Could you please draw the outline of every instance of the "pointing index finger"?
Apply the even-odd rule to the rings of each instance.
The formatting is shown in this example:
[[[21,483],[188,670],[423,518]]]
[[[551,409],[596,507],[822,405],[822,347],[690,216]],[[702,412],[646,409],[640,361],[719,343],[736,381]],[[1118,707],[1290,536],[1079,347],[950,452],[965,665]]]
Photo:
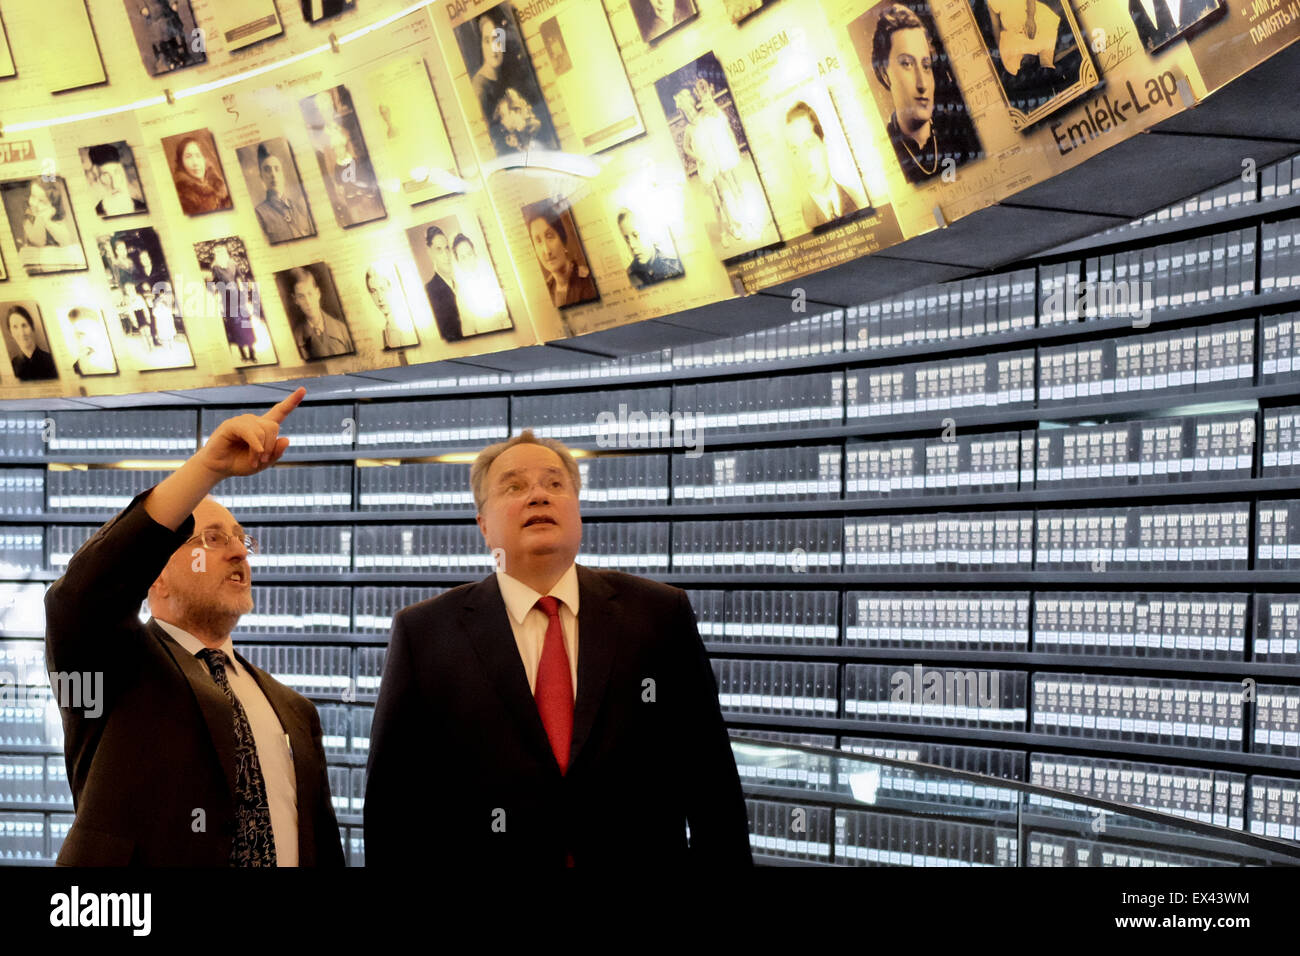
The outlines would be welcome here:
[[[266,417],[278,424],[282,423],[287,417],[302,401],[306,393],[305,387],[300,386],[295,392],[274,406],[266,413]]]

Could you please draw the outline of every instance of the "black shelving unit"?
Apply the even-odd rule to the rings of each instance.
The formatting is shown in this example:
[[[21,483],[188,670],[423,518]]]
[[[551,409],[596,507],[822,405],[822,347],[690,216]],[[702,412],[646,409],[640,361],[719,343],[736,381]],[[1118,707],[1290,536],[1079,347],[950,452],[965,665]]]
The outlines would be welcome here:
[[[838,450],[840,491],[810,500],[674,501],[672,457],[684,451],[683,435],[653,446],[608,448],[592,433],[565,440],[574,449],[667,458],[668,501],[644,506],[583,503],[586,526],[650,521],[668,527],[691,521],[925,515],[947,512],[984,513],[1242,501],[1251,506],[1250,568],[1233,570],[1056,570],[1042,569],[937,571],[841,566],[835,570],[705,572],[675,563],[651,576],[689,590],[785,592],[817,588],[838,592],[837,642],[826,646],[705,640],[714,658],[834,665],[836,715],[815,717],[726,711],[732,729],[829,736],[841,744],[863,737],[936,742],[1009,751],[1113,757],[1300,780],[1300,747],[1294,756],[1252,751],[1253,704],[1242,708],[1242,742],[1237,750],[1180,747],[1034,731],[1032,692],[1027,695],[1027,721],[1019,730],[852,718],[845,709],[844,668],[859,664],[926,664],[1001,669],[1028,675],[1041,672],[1239,683],[1247,677],[1264,684],[1300,688],[1300,664],[1255,661],[1252,601],[1245,624],[1245,650],[1239,660],[1202,660],[1130,654],[1101,655],[1040,648],[1034,637],[1034,596],[1045,590],[1300,593],[1300,561],[1289,569],[1254,569],[1259,504],[1300,497],[1300,475],[1264,474],[1259,453],[1265,409],[1300,403],[1300,369],[1287,381],[1262,382],[1262,320],[1300,309],[1300,288],[1258,295],[1263,227],[1268,223],[1300,217],[1300,196],[1288,196],[1126,230],[1112,237],[1082,240],[998,272],[1034,269],[1037,304],[1047,271],[1066,264],[1083,279],[1085,258],[1213,235],[1229,227],[1254,230],[1257,294],[1153,312],[1147,325],[1123,316],[1041,326],[1037,307],[1034,328],[876,348],[857,348],[847,319],[838,311],[823,324],[830,351],[800,357],[764,358],[748,364],[676,365],[665,350],[663,372],[626,374],[394,389],[388,397],[304,402],[341,421],[364,422],[363,411],[393,403],[505,397],[508,433],[527,427],[519,399],[599,397],[637,387],[671,389],[673,413],[682,386],[736,383],[810,373],[849,374],[921,362],[977,358],[1031,349],[1040,369],[1041,349],[1249,319],[1254,332],[1254,376],[1239,383],[1061,401],[957,407],[916,414],[850,417],[841,392],[839,421],[824,425],[705,430],[702,440],[708,451],[779,449],[818,444]],[[1018,429],[1039,434],[1058,425],[1206,413],[1221,405],[1253,416],[1255,454],[1250,477],[977,490],[875,495],[844,493],[847,455],[865,441],[934,436],[946,418],[962,437]],[[978,590],[1016,587],[1030,594],[1029,625],[1022,648],[1014,650],[856,646],[846,639],[845,600],[847,591]],[[291,450],[286,465],[350,465],[349,505],[335,508],[233,509],[245,526],[329,525],[358,529],[392,526],[466,527],[473,518],[472,508],[360,508],[360,461],[419,462],[477,450],[488,441],[371,446],[351,435],[346,447]],[[255,586],[351,587],[415,585],[447,588],[485,575],[447,568],[415,571],[359,570],[353,568],[311,573],[254,570]],[[353,627],[317,632],[272,630],[235,633],[238,646],[347,649],[353,685],[362,674],[361,656],[382,650],[388,636]],[[60,576],[49,563],[50,535],[59,529],[93,528],[112,516],[109,511],[52,509],[21,514],[0,513],[0,526],[44,531],[43,567],[0,574],[0,589],[13,584],[44,585]],[[347,720],[346,749],[330,755],[330,766],[351,771],[365,766],[364,736],[351,725],[373,706],[373,694],[354,689],[308,695]],[[9,454],[0,448],[0,473],[43,470],[52,465],[110,466],[125,459],[180,462],[184,452]],[[0,801],[0,813],[67,814],[71,807],[52,800]],[[60,745],[6,745],[0,732],[0,757],[61,756]],[[189,405],[150,411],[192,416],[195,447],[203,438],[202,415]],[[349,841],[360,835],[361,815],[346,812],[339,819]],[[785,799],[791,795],[754,789],[754,797]],[[0,632],[0,641],[40,638]],[[791,860],[759,853],[775,864]]]

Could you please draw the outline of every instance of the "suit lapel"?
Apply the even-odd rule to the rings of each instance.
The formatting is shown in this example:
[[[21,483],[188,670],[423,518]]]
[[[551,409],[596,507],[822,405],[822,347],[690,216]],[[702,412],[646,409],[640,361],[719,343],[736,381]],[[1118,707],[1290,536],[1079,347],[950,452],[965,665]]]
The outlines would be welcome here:
[[[147,626],[175,663],[190,685],[206,723],[233,798],[236,793],[234,714],[229,702],[208,671],[206,664],[184,649],[151,617]]]
[[[578,565],[579,595],[578,638],[578,684],[571,743],[570,768],[574,766],[590,734],[608,685],[608,676],[617,647],[615,638],[619,625],[616,619],[615,590],[606,580],[593,570]]]
[[[515,720],[526,744],[540,756],[547,758],[558,771],[527,677],[497,580],[494,574],[479,582],[469,593],[461,608],[461,633],[466,635],[485,672]]]
[[[515,719],[526,744],[558,770],[527,676],[495,574],[477,584],[462,606],[462,633],[467,634],[482,666]],[[571,770],[591,732],[606,691],[608,677],[616,649],[617,622],[614,589],[595,571],[578,565],[579,594],[578,639],[578,681],[569,764]]]

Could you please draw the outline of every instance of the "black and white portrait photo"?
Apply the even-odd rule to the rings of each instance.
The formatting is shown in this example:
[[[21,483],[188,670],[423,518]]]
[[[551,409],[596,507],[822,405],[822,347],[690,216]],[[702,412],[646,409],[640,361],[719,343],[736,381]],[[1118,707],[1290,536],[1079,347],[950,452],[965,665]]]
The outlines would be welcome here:
[[[144,370],[187,368],[194,365],[183,308],[186,289],[178,287],[168,267],[158,234],[154,229],[145,227],[98,237],[97,244],[108,281],[111,299],[115,303],[129,364]]]
[[[145,69],[153,77],[207,62],[206,46],[198,29],[190,0],[124,0],[127,13]]]
[[[7,353],[13,373],[20,382],[28,382],[55,379],[58,375],[38,306],[32,301],[0,302],[0,316],[3,320],[0,330],[3,336]]]
[[[912,184],[924,182],[983,155],[974,124],[958,88],[926,1],[910,0],[906,3],[884,0],[850,23],[849,33],[882,117],[887,117],[886,129],[904,178]]]
[[[375,261],[366,268],[363,279],[373,321],[380,328],[383,349],[387,351],[419,346],[420,342],[399,270],[393,262]]]
[[[559,309],[599,300],[600,296],[570,207],[567,203],[544,200],[524,206],[521,210],[530,241],[549,295],[554,306]]]
[[[698,12],[695,0],[629,0],[629,5],[635,17],[641,36],[647,43],[655,41],[677,27],[695,18]]]
[[[520,36],[512,4],[504,1],[455,28],[455,33],[470,80],[497,155],[540,149],[558,150],[559,144],[549,109],[543,96],[531,61]]]
[[[118,368],[105,320],[100,310],[91,306],[79,305],[63,310],[61,319],[65,345],[68,352],[74,356],[72,371],[81,377],[117,375]]]
[[[783,138],[787,148],[788,187],[785,196],[797,197],[804,227],[811,232],[871,209],[871,204],[841,126],[837,112],[824,87],[817,84],[806,84],[803,88],[780,103],[778,110]]]
[[[622,206],[617,208],[614,215],[616,229],[622,240],[626,253],[626,274],[633,289],[641,289],[685,274],[669,229],[654,216],[648,202],[638,206]]]
[[[346,228],[387,217],[387,211],[348,87],[340,85],[301,100],[300,105],[335,217],[340,227]]]
[[[477,220],[468,212],[458,212],[407,230],[408,238],[440,335],[445,342],[455,342],[484,333],[509,330],[514,328],[501,286],[488,253],[484,236]]]
[[[312,23],[338,16],[355,8],[355,0],[300,0],[303,18],[307,23]]]
[[[290,143],[281,137],[238,148],[236,152],[249,193],[254,203],[254,213],[268,242],[273,245],[316,235],[316,229]]]
[[[1014,129],[1023,130],[1086,93],[1096,85],[1098,76],[1087,41],[1067,0],[968,0],[988,50]]]
[[[148,209],[143,193],[132,150],[125,141],[80,148],[79,152],[87,185],[99,198],[95,206],[95,212],[101,218],[106,219],[124,215],[146,213]]]
[[[220,321],[232,360],[237,367],[278,364],[278,360],[263,312],[259,285],[254,277],[247,249],[242,239],[236,236],[200,241],[194,244],[195,255],[204,285],[211,296],[204,317]]]
[[[355,346],[329,267],[323,261],[277,272],[275,278],[300,356],[304,361],[309,361],[354,354]]]
[[[179,203],[185,215],[194,216],[232,209],[233,203],[228,182],[219,158],[214,137],[208,129],[199,129],[162,138],[163,151],[168,161]]]
[[[1185,34],[1195,26],[1212,18],[1224,8],[1223,0],[1128,0],[1129,14],[1143,48],[1149,53],[1154,53]]]
[[[22,266],[28,276],[33,276],[85,270],[88,266],[65,181],[61,176],[43,176],[29,179],[0,182],[0,196]]]

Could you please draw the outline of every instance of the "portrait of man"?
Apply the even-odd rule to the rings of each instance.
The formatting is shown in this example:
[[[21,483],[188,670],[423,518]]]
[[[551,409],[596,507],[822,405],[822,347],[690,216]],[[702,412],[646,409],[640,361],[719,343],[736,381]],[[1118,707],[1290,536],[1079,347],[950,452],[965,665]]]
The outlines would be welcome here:
[[[190,0],[125,0],[125,7],[134,32],[142,62],[151,76],[157,76],[206,62],[205,44],[194,42],[197,25]]]
[[[995,71],[1014,129],[1022,130],[1095,88],[1097,71],[1087,39],[1080,27],[1070,6],[1065,0],[968,0],[995,67]]]
[[[496,153],[502,155],[537,148],[557,150],[560,146],[551,116],[531,61],[519,33],[512,4],[504,1],[458,26],[454,30],[464,63]]]
[[[105,219],[131,214],[146,213],[148,209],[137,173],[132,150],[125,141],[79,149],[87,184],[100,198],[95,207],[96,215]]]
[[[621,208],[616,217],[616,224],[631,257],[626,273],[633,288],[638,289],[684,275],[684,270],[674,248],[671,255],[663,251],[655,237],[646,232],[642,225],[642,217],[628,208]]]
[[[300,100],[300,107],[313,144],[324,183],[337,223],[343,228],[385,218],[387,214],[378,182],[350,93],[346,86],[340,85]]]
[[[853,192],[833,176],[826,132],[821,115],[806,101],[800,98],[785,111],[784,134],[790,152],[791,180],[791,193],[800,197],[801,210],[805,226],[811,231],[860,211],[860,202],[854,193],[860,193],[860,181],[853,184]],[[836,122],[838,134],[838,119],[828,115],[828,120]]]
[[[1149,53],[1154,53],[1174,40],[1182,36],[1194,26],[1211,17],[1224,7],[1222,0],[1129,0],[1128,6],[1129,14],[1144,49]]]
[[[19,260],[28,276],[44,275],[85,270],[87,263],[65,181],[61,176],[42,176],[30,179],[0,182],[0,196],[19,255]]]
[[[381,336],[384,350],[395,350],[419,345],[420,341],[402,285],[400,274],[393,264],[378,262],[372,264],[365,270],[364,283],[376,316],[381,324]]]
[[[302,190],[300,175],[289,142],[282,137],[261,142],[253,146],[239,147],[236,152],[249,191],[256,204],[254,208],[256,218],[268,242],[273,245],[316,235],[316,229],[306,197]]]
[[[849,32],[867,75],[874,81],[872,90],[883,115],[888,115],[887,131],[902,173],[909,183],[921,183],[983,155],[975,128],[961,96],[924,0],[916,0],[906,5],[888,0],[875,6],[850,24]]]
[[[642,37],[647,43],[655,41],[665,34],[696,16],[698,12],[695,0],[628,0]]]
[[[425,288],[440,336],[447,342],[458,342],[464,337],[457,298],[453,254],[451,247],[452,238],[439,225],[431,224],[411,230],[413,241],[415,235],[421,236],[425,253],[432,268],[432,274],[426,283]]]
[[[0,315],[4,319],[3,330],[6,347],[14,375],[21,382],[41,381],[58,378],[58,374],[41,321],[39,309],[34,302],[0,303]]]
[[[276,279],[301,357],[308,361],[353,354],[355,348],[329,268],[324,262],[317,262],[309,265],[276,272]]]
[[[69,351],[76,356],[72,370],[81,377],[117,374],[117,366],[103,316],[97,309],[86,307],[74,307],[68,311],[66,321],[70,334],[65,336]]]

